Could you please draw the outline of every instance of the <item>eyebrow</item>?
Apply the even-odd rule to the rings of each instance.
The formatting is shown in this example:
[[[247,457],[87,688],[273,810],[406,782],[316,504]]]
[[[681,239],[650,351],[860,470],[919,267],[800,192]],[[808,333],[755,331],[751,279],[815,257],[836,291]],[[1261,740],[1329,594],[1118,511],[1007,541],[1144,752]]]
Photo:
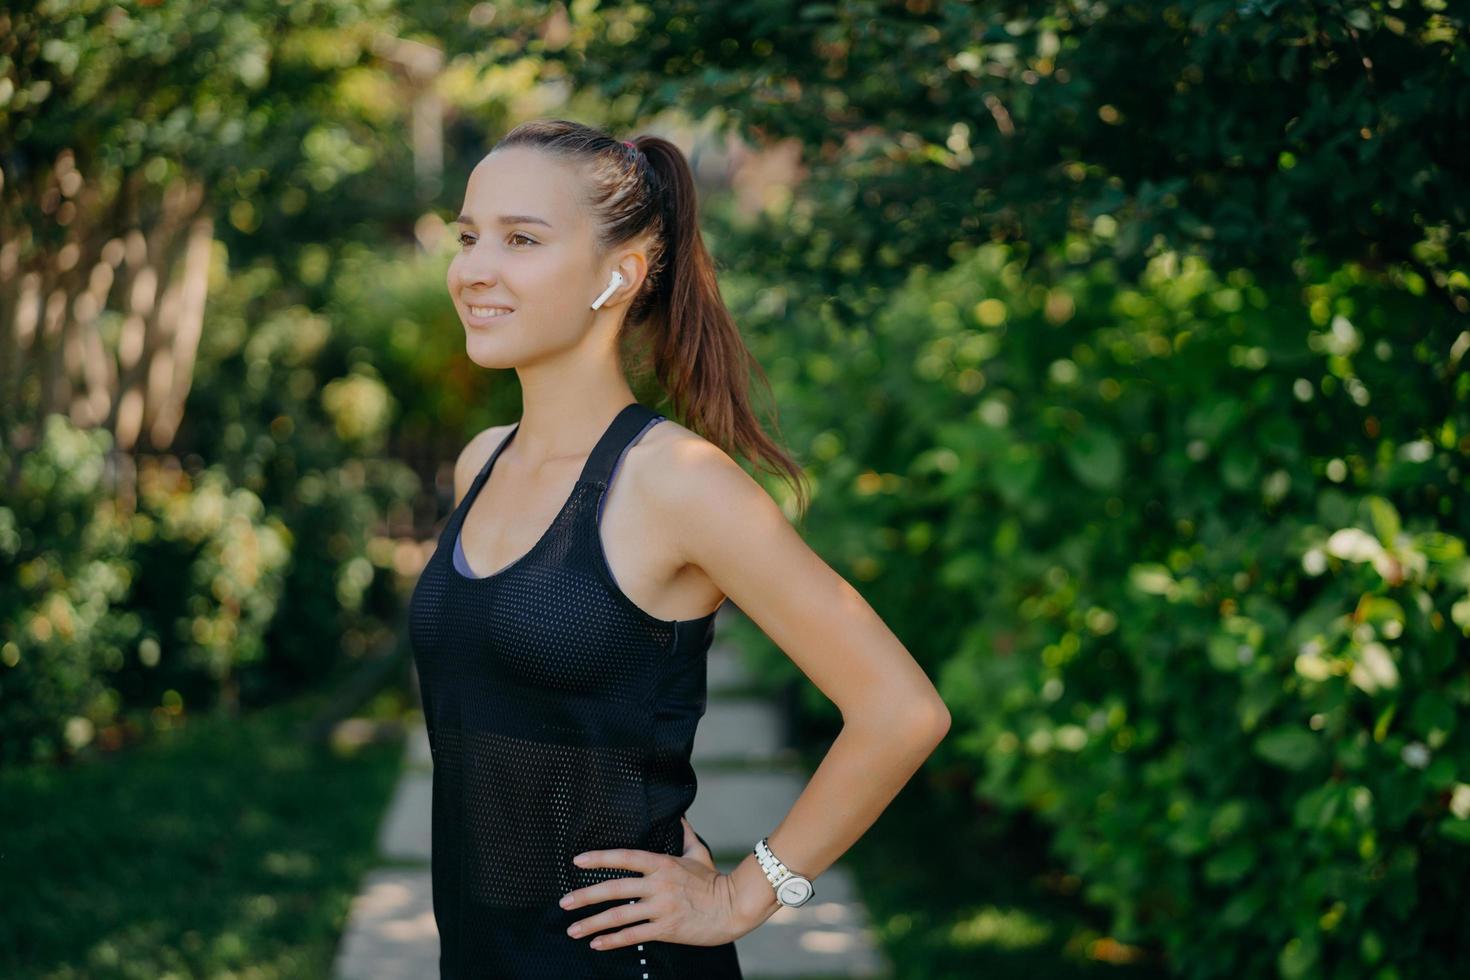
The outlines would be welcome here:
[[[498,221],[502,224],[538,224],[551,228],[551,223],[539,217],[527,215],[500,215]],[[474,221],[468,214],[460,214],[455,221],[461,224],[475,225]]]

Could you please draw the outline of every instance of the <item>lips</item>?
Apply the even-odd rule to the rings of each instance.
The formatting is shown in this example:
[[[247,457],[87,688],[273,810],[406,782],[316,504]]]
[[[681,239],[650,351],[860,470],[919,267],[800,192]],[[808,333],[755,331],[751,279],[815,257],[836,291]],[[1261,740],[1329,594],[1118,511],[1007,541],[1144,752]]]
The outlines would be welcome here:
[[[476,325],[485,325],[499,320],[512,314],[514,310],[510,308],[493,304],[466,304],[466,313],[468,321]]]

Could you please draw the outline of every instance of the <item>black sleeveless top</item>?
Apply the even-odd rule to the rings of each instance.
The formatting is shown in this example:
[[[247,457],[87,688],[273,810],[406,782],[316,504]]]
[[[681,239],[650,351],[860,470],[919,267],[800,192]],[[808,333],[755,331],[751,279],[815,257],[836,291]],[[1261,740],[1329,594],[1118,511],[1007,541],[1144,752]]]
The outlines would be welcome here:
[[[601,506],[621,454],[661,415],[635,401],[621,410],[596,443],[571,494],[542,537],[521,557],[489,575],[470,578],[455,568],[451,555],[466,513],[520,424],[497,447],[447,521],[409,600],[409,631],[433,761],[431,874],[433,907],[441,943],[440,978],[557,978],[599,978],[716,980],[741,976],[733,942],[710,948],[652,941],[609,950],[591,949],[590,938],[632,927],[633,922],[574,938],[564,931],[570,924],[635,899],[613,899],[564,911],[557,902],[564,893],[604,880],[642,875],[630,869],[579,869],[570,859],[583,851],[627,847],[679,856],[684,848],[681,818],[697,794],[690,757],[696,727],[706,708],[706,655],[713,637],[715,613],[691,620],[659,620],[622,593],[608,565],[599,533]]]

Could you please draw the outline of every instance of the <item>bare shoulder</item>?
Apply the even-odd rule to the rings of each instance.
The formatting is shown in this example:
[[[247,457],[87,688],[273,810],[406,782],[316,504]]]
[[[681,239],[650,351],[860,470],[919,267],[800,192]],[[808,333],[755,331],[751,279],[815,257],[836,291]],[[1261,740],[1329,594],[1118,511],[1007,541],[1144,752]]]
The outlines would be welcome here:
[[[508,434],[514,423],[489,426],[472,437],[460,453],[455,465],[454,477],[456,506],[463,499],[475,477],[493,452]]]
[[[650,485],[646,488],[656,500],[682,500],[715,492],[727,481],[738,483],[743,479],[756,489],[761,488],[724,450],[704,437],[670,419],[650,429],[633,449],[645,448],[643,465],[639,467],[640,474]]]
[[[649,500],[669,527],[677,529],[676,544],[686,545],[692,541],[686,530],[719,524],[739,528],[741,519],[756,516],[763,521],[785,521],[785,516],[766,490],[719,446],[671,419],[651,428],[633,449],[644,448],[644,455],[635,471],[640,496]],[[698,564],[689,547],[681,547],[683,560]]]
[[[909,731],[914,742],[940,739],[949,726],[949,712],[923,670],[857,590],[808,546],[768,490],[723,450],[686,429],[664,423],[648,432],[650,465],[640,470],[647,495],[657,508],[673,551],[685,565],[697,567],[711,583],[780,648],[839,708],[845,721],[859,720],[886,734]],[[664,428],[658,440],[649,438]]]

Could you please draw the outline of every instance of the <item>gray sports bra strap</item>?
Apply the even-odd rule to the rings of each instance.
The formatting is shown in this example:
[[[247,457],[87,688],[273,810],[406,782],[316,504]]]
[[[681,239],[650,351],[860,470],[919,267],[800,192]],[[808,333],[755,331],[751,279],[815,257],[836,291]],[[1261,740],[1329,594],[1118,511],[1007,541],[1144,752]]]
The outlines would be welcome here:
[[[623,451],[653,418],[660,417],[658,413],[637,401],[624,407],[617,415],[594,447],[584,466],[581,477],[581,481],[598,483],[605,487],[610,483],[612,472]]]
[[[638,441],[647,430],[655,424],[665,419],[663,415],[656,415],[649,419],[643,426],[623,448],[614,464],[612,471],[607,482],[610,486],[629,449]],[[607,500],[607,494],[603,493],[598,499],[597,510],[597,518],[599,523]]]

